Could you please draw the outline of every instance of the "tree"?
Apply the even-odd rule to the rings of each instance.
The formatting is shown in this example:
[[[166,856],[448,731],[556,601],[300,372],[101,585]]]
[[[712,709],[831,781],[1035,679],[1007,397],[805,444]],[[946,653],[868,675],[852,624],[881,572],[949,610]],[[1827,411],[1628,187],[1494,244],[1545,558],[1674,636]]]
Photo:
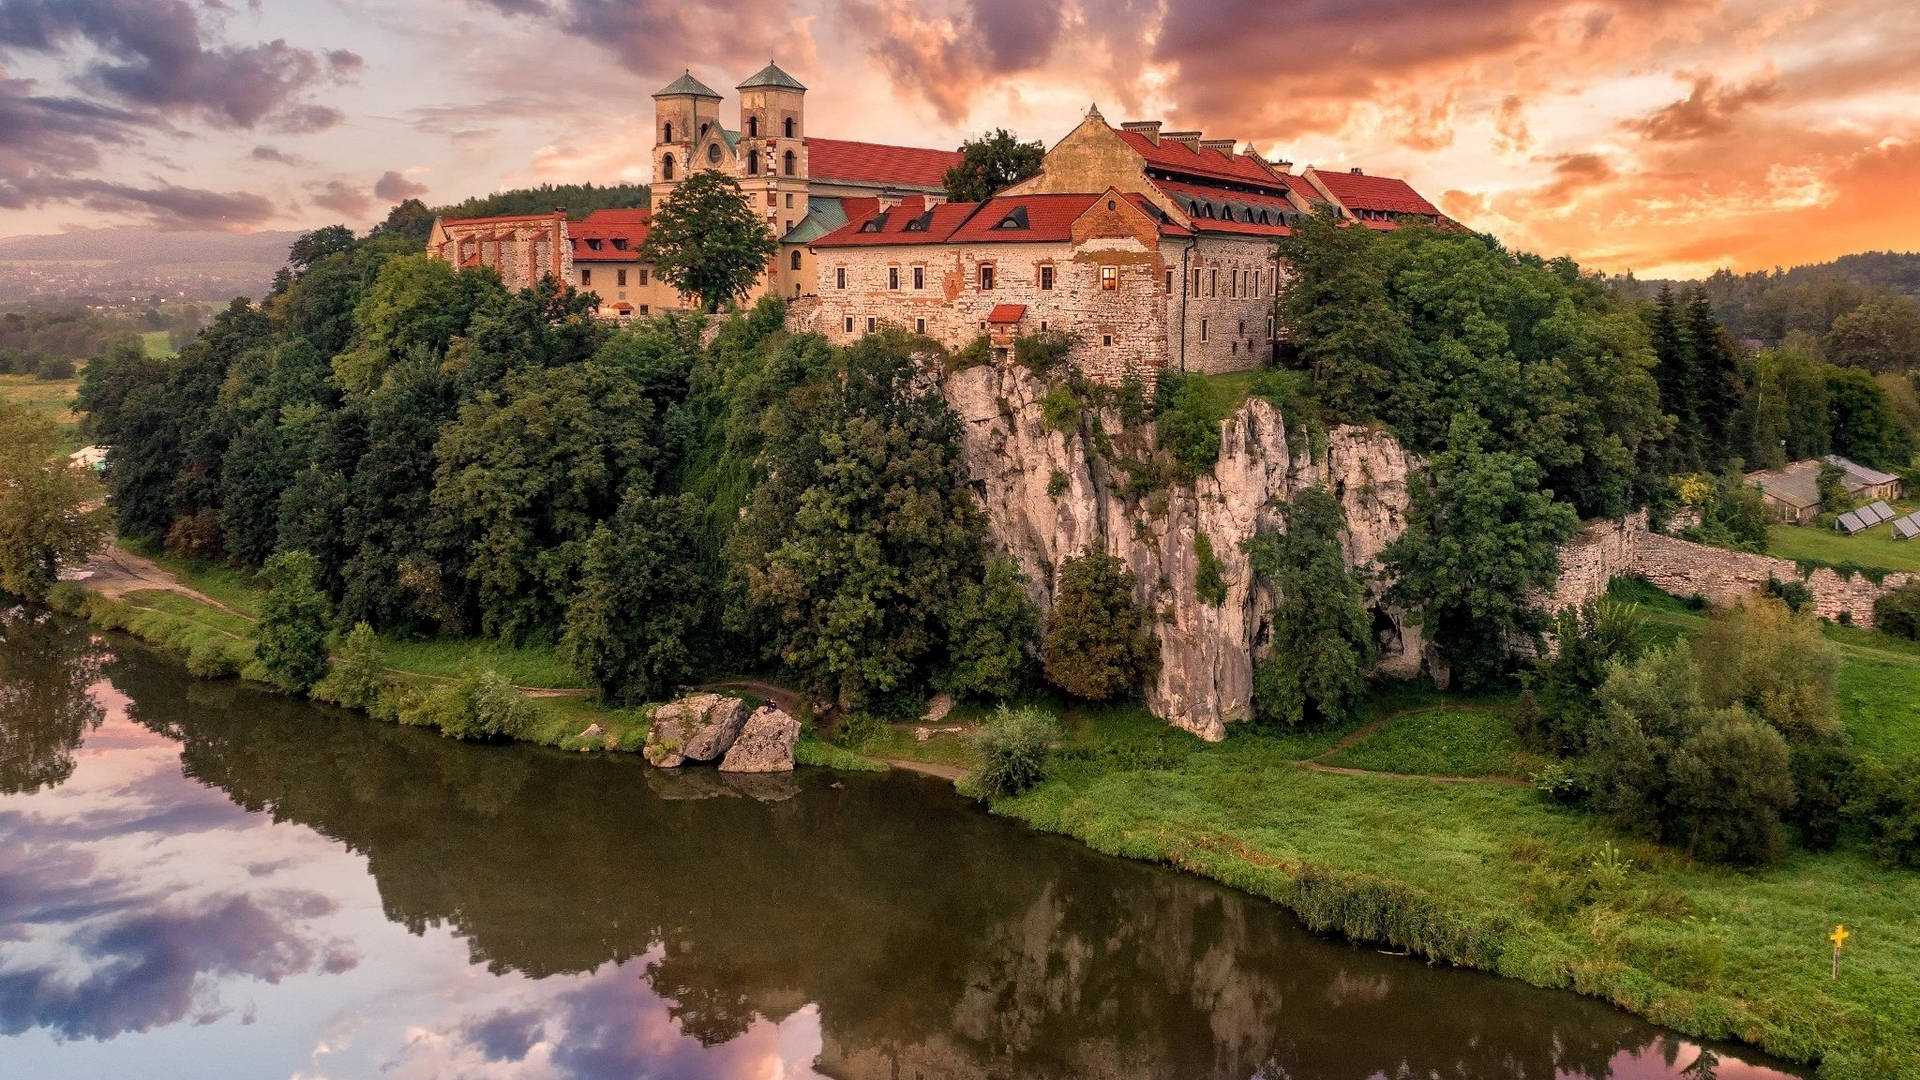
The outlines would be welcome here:
[[[1912,436],[1900,421],[1889,396],[1868,371],[1857,368],[1828,367],[1826,381],[1830,423],[1830,442],[1833,452],[1865,464],[1894,468],[1904,467],[1912,455]]]
[[[1248,544],[1250,567],[1267,581],[1278,599],[1272,617],[1271,656],[1255,674],[1253,702],[1256,718],[1287,727],[1342,724],[1357,714],[1365,700],[1367,672],[1373,658],[1371,625],[1359,576],[1347,567],[1339,537],[1345,523],[1339,502],[1327,489],[1316,487],[1297,494],[1284,510],[1285,532],[1256,538]]]
[[[1023,143],[1005,129],[997,129],[976,139],[964,141],[961,147],[962,161],[947,171],[944,181],[948,200],[955,202],[977,202],[985,200],[1001,190],[1040,172],[1045,152],[1043,144],[1038,141]]]
[[[1874,373],[1910,371],[1920,359],[1920,305],[1911,299],[1894,295],[1880,295],[1868,299],[1850,312],[1833,320],[1824,344],[1826,357],[1834,364],[1863,368]]]
[[[325,677],[313,686],[311,694],[314,698],[357,710],[372,710],[380,700],[386,688],[384,657],[377,637],[371,626],[363,622],[356,624],[343,640],[338,654]]]
[[[0,402],[0,497],[0,592],[40,601],[57,580],[62,567],[89,557],[106,539],[106,510],[88,508],[98,495],[94,480],[87,470],[70,462],[61,451],[59,431],[51,418],[18,405]]]
[[[355,240],[354,232],[345,225],[332,225],[301,234],[289,248],[288,263],[297,278],[326,257],[347,251],[353,247]]]
[[[1553,587],[1558,577],[1560,546],[1573,535],[1578,522],[1573,507],[1554,502],[1552,492],[1541,488],[1541,468],[1526,456],[1482,450],[1487,434],[1485,423],[1470,412],[1455,417],[1447,449],[1434,455],[1423,481],[1414,485],[1407,530],[1386,552],[1386,563],[1397,580],[1390,595],[1403,607],[1418,613],[1423,628],[1455,676],[1467,687],[1483,686],[1509,671],[1516,643],[1539,643],[1545,620],[1531,598]]]
[[[315,584],[316,561],[303,551],[287,551],[269,558],[262,574],[270,585],[261,602],[255,654],[269,680],[285,692],[306,692],[328,674],[327,630],[330,610],[326,597]]]
[[[1279,242],[1278,253],[1295,275],[1280,297],[1281,318],[1313,371],[1319,395],[1336,414],[1360,419],[1374,416],[1386,399],[1393,373],[1404,365],[1412,345],[1409,321],[1389,293],[1385,254],[1370,230],[1342,228],[1330,217],[1317,215],[1302,219],[1290,237]]]
[[[1632,661],[1640,653],[1640,632],[1645,622],[1636,605],[1603,598],[1560,609],[1555,618],[1555,650],[1535,663],[1535,692],[1540,720],[1535,730],[1522,732],[1529,742],[1564,757],[1586,751],[1589,731],[1598,708],[1597,693],[1615,662]]]
[[[1028,580],[1012,557],[1001,553],[988,561],[983,581],[963,583],[947,603],[943,617],[948,641],[948,667],[940,682],[948,691],[962,698],[1007,699],[1017,694],[1028,684],[1032,667],[1032,652],[1039,613],[1026,591]]]
[[[1684,312],[1689,399],[1698,430],[1695,442],[1699,449],[1701,465],[1715,469],[1723,468],[1733,451],[1733,421],[1741,403],[1742,382],[1738,372],[1739,360],[1733,341],[1715,315],[1705,289],[1696,288],[1689,291]]]
[[[604,701],[622,704],[663,699],[694,669],[710,591],[687,556],[692,547],[693,506],[672,497],[649,497],[636,491],[629,493],[612,519],[598,527],[587,544],[580,587],[568,606],[560,649],[561,657],[599,690]]]
[[[1825,638],[1813,613],[1793,614],[1785,603],[1773,598],[1755,598],[1715,612],[1694,649],[1702,672],[1703,699],[1709,708],[1740,707],[1779,730],[1789,741],[1799,743],[1835,737],[1842,732],[1837,701],[1840,660],[1838,648]]]
[[[1057,575],[1054,605],[1047,617],[1041,650],[1047,681],[1070,694],[1089,700],[1106,700],[1136,691],[1151,674],[1157,662],[1157,642],[1147,631],[1148,611],[1134,601],[1135,576],[1118,557],[1097,550],[1063,560]]]
[[[1699,426],[1695,403],[1691,395],[1693,381],[1688,345],[1682,325],[1682,302],[1669,284],[1663,284],[1647,318],[1653,352],[1656,358],[1655,375],[1662,411],[1676,419],[1676,427],[1668,441],[1667,464],[1669,471],[1693,471],[1700,467],[1703,456],[1698,442]]]
[[[659,276],[683,292],[700,297],[703,310],[711,314],[730,301],[744,297],[765,271],[779,247],[775,238],[747,201],[736,180],[716,170],[697,170],[677,185],[661,207],[654,210],[650,232],[638,255],[640,261],[653,263]]]

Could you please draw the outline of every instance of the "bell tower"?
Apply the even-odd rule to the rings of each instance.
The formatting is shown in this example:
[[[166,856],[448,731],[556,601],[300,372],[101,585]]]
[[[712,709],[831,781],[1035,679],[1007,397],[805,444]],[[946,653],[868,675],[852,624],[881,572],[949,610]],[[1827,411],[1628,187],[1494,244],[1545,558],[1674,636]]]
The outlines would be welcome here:
[[[693,160],[697,146],[720,127],[719,106],[722,96],[692,76],[689,69],[685,74],[654,94],[655,110],[655,144],[652,151],[653,179],[650,189],[650,203],[656,210],[663,204],[674,188],[691,170],[700,166]]]
[[[806,216],[808,167],[805,140],[804,97],[807,88],[771,61],[766,67],[739,84],[741,130],[739,177],[743,188],[764,213],[764,219],[776,237],[783,236]]]

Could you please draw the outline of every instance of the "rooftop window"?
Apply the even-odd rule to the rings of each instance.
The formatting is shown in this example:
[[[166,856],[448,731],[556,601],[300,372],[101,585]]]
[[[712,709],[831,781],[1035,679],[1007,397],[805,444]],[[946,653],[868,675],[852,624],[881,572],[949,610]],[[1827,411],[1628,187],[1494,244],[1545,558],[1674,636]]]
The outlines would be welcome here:
[[[928,230],[934,215],[933,209],[929,208],[925,212],[910,220],[903,227],[903,231],[910,232],[923,232]]]
[[[995,229],[1026,229],[1030,227],[1028,211],[1024,205],[1014,207],[996,224]]]

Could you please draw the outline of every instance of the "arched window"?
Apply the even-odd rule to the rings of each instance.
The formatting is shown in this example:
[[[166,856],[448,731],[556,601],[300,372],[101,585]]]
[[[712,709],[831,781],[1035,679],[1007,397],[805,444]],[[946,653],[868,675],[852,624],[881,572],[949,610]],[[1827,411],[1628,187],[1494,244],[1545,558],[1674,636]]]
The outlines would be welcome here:
[[[665,180],[672,180],[674,176],[674,161],[672,155],[668,154],[663,157],[661,165],[661,178]]]
[[[760,157],[758,152],[750,152],[747,156],[747,173],[750,175],[758,175],[760,171],[759,165]]]
[[[720,162],[722,156],[722,152],[719,144],[716,142],[709,145],[707,153],[708,160],[712,164],[716,164]]]
[[[699,137],[705,138],[710,128],[710,124],[704,122],[700,124],[699,131]]]
[[[758,116],[748,118],[747,125],[747,132],[749,137],[759,137],[759,127]]]
[[[785,152],[783,160],[783,170],[785,175],[791,176],[795,175],[796,169],[796,155],[793,151],[789,150]]]
[[[784,135],[787,139],[795,137],[795,121],[793,117],[788,117],[783,120]]]
[[[797,271],[801,269],[802,259],[802,255],[800,250],[796,248],[790,253],[790,263],[791,269]]]
[[[673,141],[673,126],[671,122],[664,123],[662,142],[667,142],[669,143]]]

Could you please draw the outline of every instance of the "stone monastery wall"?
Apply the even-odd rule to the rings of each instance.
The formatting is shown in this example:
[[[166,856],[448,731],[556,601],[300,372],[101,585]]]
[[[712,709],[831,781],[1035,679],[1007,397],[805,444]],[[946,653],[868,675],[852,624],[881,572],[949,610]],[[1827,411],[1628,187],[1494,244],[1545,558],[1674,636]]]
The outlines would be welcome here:
[[[1812,594],[1814,611],[1822,617],[1838,621],[1847,612],[1856,626],[1872,627],[1874,600],[1913,579],[1911,574],[1891,573],[1877,584],[1858,574],[1848,578],[1824,566],[1803,577],[1794,561],[1707,546],[1649,531],[1643,511],[1622,521],[1598,522],[1588,526],[1562,550],[1562,573],[1550,605],[1555,609],[1599,596],[1613,576],[1640,575],[1665,591],[1680,596],[1700,595],[1715,603],[1725,603],[1761,592],[1769,580],[1803,581]]]

